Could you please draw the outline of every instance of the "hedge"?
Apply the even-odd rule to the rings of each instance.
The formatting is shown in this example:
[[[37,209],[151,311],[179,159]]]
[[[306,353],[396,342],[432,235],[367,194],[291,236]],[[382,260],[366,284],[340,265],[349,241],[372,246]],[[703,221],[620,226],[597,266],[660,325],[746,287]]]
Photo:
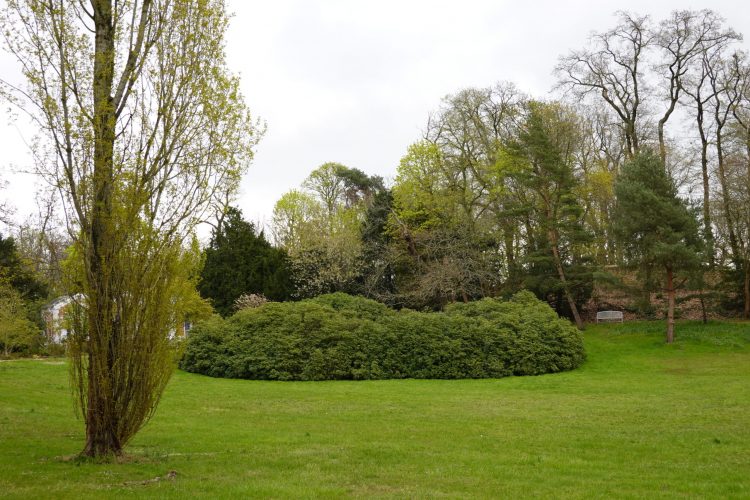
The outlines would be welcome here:
[[[495,378],[513,375],[533,375],[575,369],[585,360],[582,336],[567,320],[562,319],[545,303],[538,300],[529,292],[520,292],[509,301],[486,299],[466,304],[453,304],[442,313],[393,310],[372,300],[336,293],[298,302],[268,303],[258,308],[243,310],[226,320],[216,317],[197,325],[191,330],[180,365],[183,370],[218,377],[264,380],[314,380],[420,378],[430,379]]]

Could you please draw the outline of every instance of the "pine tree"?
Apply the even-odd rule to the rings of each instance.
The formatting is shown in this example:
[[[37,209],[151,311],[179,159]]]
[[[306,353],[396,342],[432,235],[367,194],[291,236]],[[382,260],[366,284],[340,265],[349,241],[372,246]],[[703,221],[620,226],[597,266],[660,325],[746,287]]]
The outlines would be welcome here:
[[[684,200],[679,197],[674,181],[657,155],[649,150],[637,155],[623,166],[615,185],[616,203],[613,220],[616,234],[621,243],[627,263],[639,269],[643,275],[660,276],[664,279],[668,302],[666,342],[671,344],[674,339],[675,294],[678,284],[679,275],[700,272],[702,242],[699,236],[698,222]]]
[[[592,270],[589,262],[582,257],[581,248],[590,242],[591,236],[582,223],[583,209],[576,197],[579,181],[575,174],[575,154],[580,142],[580,130],[577,116],[573,110],[560,104],[532,101],[527,104],[527,115],[517,139],[508,143],[506,161],[513,163],[509,167],[513,179],[527,193],[526,200],[518,204],[517,212],[530,221],[529,226],[533,228],[533,234],[527,235],[526,276],[523,283],[538,295],[548,299],[553,296],[559,309],[571,314],[578,328],[583,328],[583,322],[577,306],[590,295],[592,287]]]

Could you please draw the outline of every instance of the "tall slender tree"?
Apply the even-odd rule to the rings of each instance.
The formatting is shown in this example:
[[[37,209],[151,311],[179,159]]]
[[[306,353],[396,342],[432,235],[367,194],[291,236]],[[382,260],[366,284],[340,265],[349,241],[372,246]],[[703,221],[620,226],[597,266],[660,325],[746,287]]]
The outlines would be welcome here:
[[[252,155],[256,129],[243,102],[238,81],[226,68],[223,39],[228,20],[223,0],[142,0],[127,2],[114,0],[8,0],[0,15],[6,47],[18,57],[27,83],[3,82],[3,92],[37,124],[41,135],[35,155],[39,173],[58,189],[69,212],[69,232],[74,241],[80,290],[85,297],[71,338],[72,372],[86,426],[85,456],[116,455],[152,415],[172,371],[169,332],[180,314],[179,300],[184,281],[181,243],[204,217],[217,193],[234,190]]]

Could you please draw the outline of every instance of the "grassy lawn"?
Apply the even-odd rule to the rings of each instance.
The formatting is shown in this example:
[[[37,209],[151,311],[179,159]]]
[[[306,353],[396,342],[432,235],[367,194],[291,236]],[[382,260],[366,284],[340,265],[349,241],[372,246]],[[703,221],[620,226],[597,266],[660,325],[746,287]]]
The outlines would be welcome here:
[[[353,496],[416,497],[750,497],[750,323],[678,323],[675,346],[663,345],[663,322],[590,327],[585,334],[589,361],[578,371],[561,374],[493,380],[434,381],[417,380],[349,382],[261,382],[215,379],[178,372],[171,381],[156,416],[132,442],[126,464],[80,463],[66,459],[83,448],[83,427],[73,414],[66,368],[60,360],[0,362],[0,496],[72,498],[109,496],[162,497],[330,497]]]

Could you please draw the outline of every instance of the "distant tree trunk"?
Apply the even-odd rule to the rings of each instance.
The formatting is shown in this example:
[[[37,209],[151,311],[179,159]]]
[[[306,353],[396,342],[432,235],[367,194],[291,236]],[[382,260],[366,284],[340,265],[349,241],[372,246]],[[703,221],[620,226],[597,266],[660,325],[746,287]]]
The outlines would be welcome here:
[[[514,233],[512,228],[507,225],[503,227],[503,241],[508,272],[508,281],[515,285],[516,281],[516,269],[514,245]]]
[[[554,263],[560,280],[563,286],[564,293],[577,327],[581,330],[585,328],[576,304],[568,285],[559,252],[557,233],[553,230],[549,231],[550,244],[552,251]]]
[[[671,115],[674,111],[679,97],[680,84],[674,75],[670,81],[670,95],[669,106],[662,117],[658,120],[658,124],[657,128],[658,132],[659,154],[661,160],[664,165],[666,165],[667,155],[665,133],[665,126]]]
[[[747,245],[750,245],[750,242],[745,242],[745,253],[746,251],[744,262],[744,302],[743,317],[746,319],[750,319],[750,255],[748,255]],[[749,128],[746,135],[746,149],[748,160],[746,164],[747,172],[746,171],[747,194],[749,200],[750,198],[750,128]],[[750,223],[750,219],[746,222]]]
[[[731,196],[728,182],[726,172],[725,160],[722,142],[723,137],[720,125],[716,132],[716,144],[718,171],[721,191],[722,206],[727,228],[730,247],[732,251],[732,258],[735,265],[735,269],[741,270],[739,245],[735,229],[735,223],[731,208]],[[723,123],[718,124],[723,126]]]
[[[705,301],[704,292],[702,288],[699,292],[699,299],[701,307],[702,322],[706,325],[708,321],[706,308]]]
[[[714,241],[710,208],[710,190],[708,164],[708,139],[704,130],[703,123],[703,105],[699,96],[697,103],[698,107],[697,115],[698,129],[700,134],[701,144],[701,168],[702,176],[703,198],[702,208],[704,237],[706,241],[709,267],[713,269],[714,263]]]
[[[666,343],[669,344],[673,343],[674,339],[674,323],[675,301],[675,292],[673,271],[671,267],[666,267],[667,273],[667,285],[668,303],[667,322]]]

